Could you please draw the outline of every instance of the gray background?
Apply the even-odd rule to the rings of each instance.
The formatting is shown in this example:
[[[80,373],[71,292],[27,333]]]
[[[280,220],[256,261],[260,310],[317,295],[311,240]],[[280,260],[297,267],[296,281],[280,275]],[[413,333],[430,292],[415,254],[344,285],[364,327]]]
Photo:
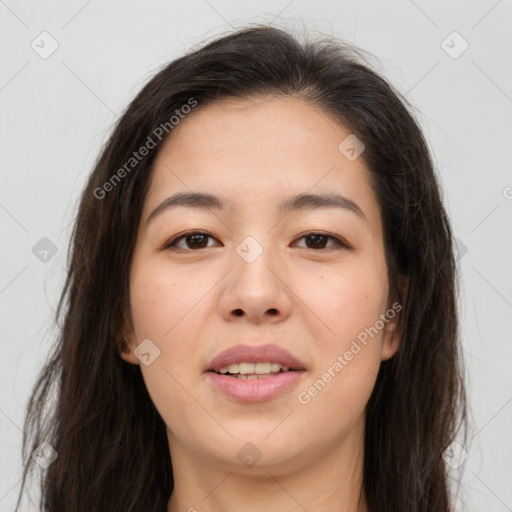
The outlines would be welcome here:
[[[512,385],[511,381],[512,257],[511,217],[512,203],[511,143],[512,139],[511,1],[445,2],[422,1],[273,1],[195,0],[188,2],[102,2],[98,0],[55,2],[0,0],[1,67],[0,82],[2,186],[0,192],[1,265],[0,269],[1,345],[2,356],[0,422],[0,511],[13,510],[21,476],[20,456],[24,411],[27,399],[55,332],[51,320],[64,277],[68,241],[80,191],[100,149],[119,113],[157,68],[202,41],[251,22],[271,22],[284,28],[336,35],[373,53],[379,60],[378,68],[416,108],[442,179],[444,196],[458,242],[463,284],[459,300],[472,418],[471,445],[463,473],[463,493],[459,500],[459,510],[485,512],[512,512]],[[40,239],[46,236],[57,249],[56,255],[41,253]],[[57,50],[46,58],[52,44],[58,44]]]

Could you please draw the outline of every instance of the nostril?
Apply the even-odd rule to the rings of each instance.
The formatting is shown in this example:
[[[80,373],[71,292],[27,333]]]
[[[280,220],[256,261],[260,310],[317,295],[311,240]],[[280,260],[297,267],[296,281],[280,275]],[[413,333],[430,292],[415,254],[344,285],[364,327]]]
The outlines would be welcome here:
[[[236,316],[240,316],[243,315],[243,311],[240,309],[235,310],[234,312]]]

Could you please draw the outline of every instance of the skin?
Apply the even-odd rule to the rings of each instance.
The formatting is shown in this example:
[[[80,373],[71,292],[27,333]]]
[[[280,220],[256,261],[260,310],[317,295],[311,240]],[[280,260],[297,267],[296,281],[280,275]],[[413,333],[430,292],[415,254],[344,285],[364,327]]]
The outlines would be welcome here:
[[[315,105],[293,97],[224,100],[197,108],[176,126],[157,158],[142,215],[131,269],[130,286],[133,328],[127,325],[128,346],[120,357],[133,364],[139,364],[151,398],[167,426],[175,484],[167,512],[188,511],[325,511],[368,512],[362,487],[364,414],[381,362],[395,355],[400,341],[398,314],[378,332],[308,404],[300,404],[297,397],[325,373],[365,328],[372,326],[388,308],[388,286],[380,208],[362,157],[350,162],[337,148],[350,132]],[[274,343],[289,350],[306,364],[307,371],[298,383],[273,400],[260,403],[238,403],[213,390],[204,374],[208,360],[225,348],[240,344]],[[336,192],[356,202],[364,213],[366,221],[349,210],[334,207],[305,210],[279,215],[277,205],[285,196],[306,193]],[[192,191],[209,192],[233,202],[233,210],[219,211],[180,206],[165,211],[146,225],[147,216],[172,193]],[[150,365],[143,365],[132,351],[145,339],[150,339],[161,353]],[[249,264],[235,250],[250,235],[262,246],[263,254]],[[248,441],[261,453],[261,459],[250,468],[236,456]],[[212,238],[181,239],[178,247],[164,248],[172,237],[189,230],[207,231]],[[323,231],[346,242],[350,248],[338,246],[334,239],[313,240],[305,234]],[[401,276],[399,285],[405,295],[407,282]]]

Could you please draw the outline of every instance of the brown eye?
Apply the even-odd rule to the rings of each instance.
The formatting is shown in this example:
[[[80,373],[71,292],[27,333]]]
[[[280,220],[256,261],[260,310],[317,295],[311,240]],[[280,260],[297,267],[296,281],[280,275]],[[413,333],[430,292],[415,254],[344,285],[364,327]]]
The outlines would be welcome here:
[[[193,250],[202,249],[208,247],[212,247],[207,245],[209,239],[213,240],[212,236],[206,233],[195,231],[197,232],[191,232],[185,233],[171,240],[165,247],[165,249],[175,248],[187,250]]]
[[[192,251],[214,246],[212,245],[208,245],[208,240],[215,240],[212,236],[207,233],[194,231],[182,234],[174,238],[165,247],[165,249],[178,249]],[[336,247],[343,247],[347,248],[349,246],[336,237],[322,233],[311,233],[302,236],[299,240],[305,239],[306,243],[305,248],[316,250],[330,249]],[[330,241],[331,245],[328,245]]]
[[[307,234],[302,237],[298,240],[305,239],[309,242],[306,242],[306,248],[317,250],[326,249],[333,247],[349,247],[343,242],[334,236],[321,233],[310,233],[312,234]],[[329,240],[333,240],[333,244],[330,246],[326,246]]]

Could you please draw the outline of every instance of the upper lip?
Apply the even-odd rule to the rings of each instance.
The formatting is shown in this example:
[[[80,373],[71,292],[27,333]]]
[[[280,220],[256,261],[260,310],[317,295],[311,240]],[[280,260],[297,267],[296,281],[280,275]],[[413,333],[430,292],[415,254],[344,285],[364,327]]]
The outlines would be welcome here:
[[[264,345],[240,345],[234,346],[222,351],[211,359],[207,366],[207,371],[219,372],[221,368],[237,363],[246,362],[258,363],[259,362],[267,362],[278,363],[284,366],[288,366],[292,370],[305,370],[305,364],[285,349],[279,346],[270,344]]]

